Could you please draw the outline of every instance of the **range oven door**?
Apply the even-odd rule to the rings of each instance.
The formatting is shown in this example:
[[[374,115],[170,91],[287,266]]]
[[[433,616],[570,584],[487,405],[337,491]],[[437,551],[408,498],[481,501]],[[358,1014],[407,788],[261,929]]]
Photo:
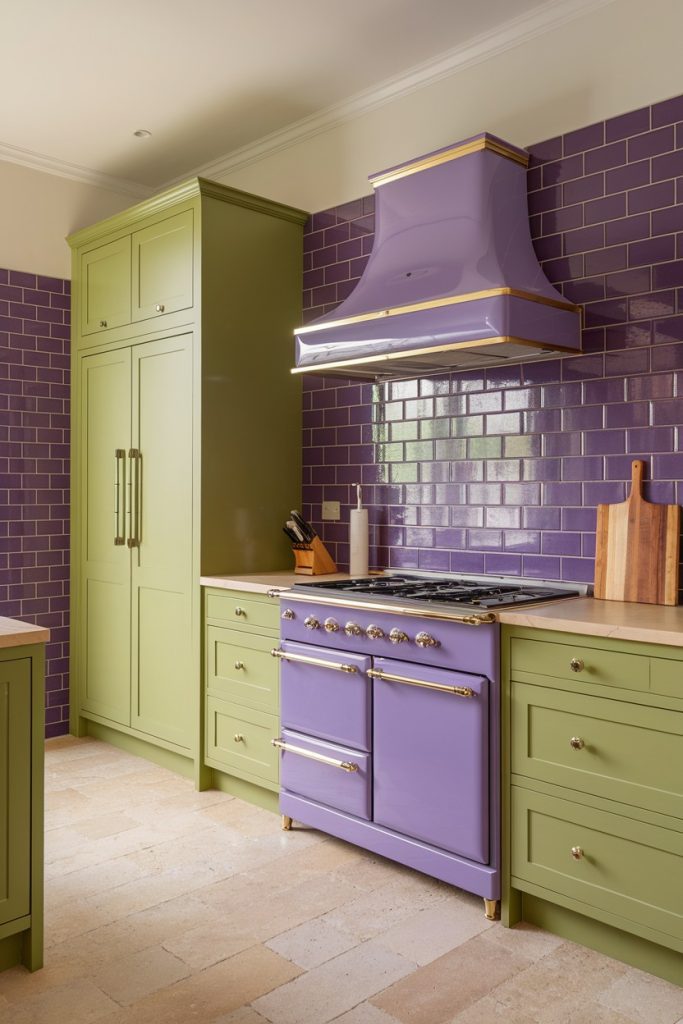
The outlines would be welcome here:
[[[443,849],[482,863],[489,862],[489,743],[488,680],[484,677],[376,657],[371,673],[374,690],[374,815],[375,822]]]

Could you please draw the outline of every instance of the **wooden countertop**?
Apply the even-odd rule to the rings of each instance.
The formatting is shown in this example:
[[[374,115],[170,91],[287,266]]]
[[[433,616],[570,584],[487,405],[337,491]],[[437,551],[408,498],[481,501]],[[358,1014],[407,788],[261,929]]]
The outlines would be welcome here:
[[[662,644],[683,647],[683,606],[667,606],[600,600],[589,597],[582,597],[558,601],[541,606],[504,610],[498,613],[499,621],[506,624],[576,633],[585,635]]]
[[[49,629],[6,617],[0,617],[0,648],[5,648],[49,642],[50,634]]]

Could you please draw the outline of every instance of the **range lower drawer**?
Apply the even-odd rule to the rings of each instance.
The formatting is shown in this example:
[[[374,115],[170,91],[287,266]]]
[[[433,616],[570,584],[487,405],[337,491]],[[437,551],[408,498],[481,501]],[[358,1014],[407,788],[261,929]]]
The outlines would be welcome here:
[[[561,680],[647,691],[650,684],[650,660],[647,656],[608,650],[579,643],[561,643],[513,637],[511,644],[511,674],[514,679],[517,671],[557,678]]]
[[[367,820],[371,819],[371,758],[369,754],[335,744],[328,743],[288,730],[283,730],[281,741],[281,785],[288,791]]]
[[[206,757],[231,773],[277,790],[278,776],[278,754],[271,741],[278,736],[278,720],[276,716],[254,710],[212,697],[207,697]]]
[[[644,823],[565,800],[512,786],[512,814],[513,826],[511,860],[512,884],[523,890],[525,881],[581,902],[588,916],[601,916],[597,911],[683,940],[683,873],[680,866],[683,853],[683,833]]]
[[[207,690],[213,695],[274,714],[278,713],[279,687],[279,667],[271,652],[276,643],[273,637],[208,625],[206,629],[206,660],[205,665]]]
[[[207,620],[216,620],[237,629],[256,627],[279,631],[279,601],[275,598],[269,598],[264,595],[257,597],[247,592],[211,589],[207,589],[205,596],[205,616]]]
[[[683,819],[683,713],[601,697],[593,697],[513,681],[511,691],[512,769],[515,773]]]
[[[283,727],[354,748],[369,751],[371,739],[371,696],[370,681],[367,675],[371,662],[369,657],[284,641],[280,646],[281,654],[281,719]]]

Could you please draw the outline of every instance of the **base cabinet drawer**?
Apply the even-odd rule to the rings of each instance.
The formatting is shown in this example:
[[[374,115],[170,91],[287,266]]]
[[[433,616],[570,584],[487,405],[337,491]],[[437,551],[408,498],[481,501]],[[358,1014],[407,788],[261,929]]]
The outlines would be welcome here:
[[[683,712],[572,693],[513,681],[511,692],[512,769],[514,773],[646,809],[683,818]]]
[[[371,758],[369,754],[335,744],[327,743],[290,730],[283,730],[281,740],[281,782],[283,789],[366,820],[371,819],[371,787],[372,783]]]
[[[254,627],[271,629],[276,632],[279,630],[279,601],[265,597],[261,600],[256,599],[248,593],[236,591],[225,591],[209,590],[206,595],[205,614],[207,620],[217,620],[234,628],[247,629]]]
[[[278,736],[278,717],[212,697],[207,697],[206,757],[230,773],[276,790],[278,779],[278,754],[271,741]]]
[[[649,691],[650,659],[646,656],[603,649],[582,644],[561,643],[514,637],[511,643],[512,678],[519,671],[552,677],[566,681],[593,684],[645,691]]]
[[[585,905],[587,916],[598,910],[632,925],[635,932],[641,926],[683,941],[683,833],[638,821],[559,798],[512,786],[512,814],[514,823],[511,856],[512,883],[523,889],[525,881],[544,888],[549,894],[560,893]]]
[[[275,643],[272,637],[209,625],[206,630],[206,687],[215,696],[277,715],[278,707],[279,667],[271,652]]]

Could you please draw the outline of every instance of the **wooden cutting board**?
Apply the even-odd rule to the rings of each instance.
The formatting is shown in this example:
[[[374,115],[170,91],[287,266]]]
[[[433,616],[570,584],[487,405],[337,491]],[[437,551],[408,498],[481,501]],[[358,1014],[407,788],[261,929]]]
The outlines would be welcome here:
[[[680,545],[680,506],[649,503],[642,496],[644,461],[634,460],[632,464],[632,489],[626,502],[611,505],[599,504],[597,510],[597,527],[594,596],[599,599],[670,605],[678,604],[679,549]]]

